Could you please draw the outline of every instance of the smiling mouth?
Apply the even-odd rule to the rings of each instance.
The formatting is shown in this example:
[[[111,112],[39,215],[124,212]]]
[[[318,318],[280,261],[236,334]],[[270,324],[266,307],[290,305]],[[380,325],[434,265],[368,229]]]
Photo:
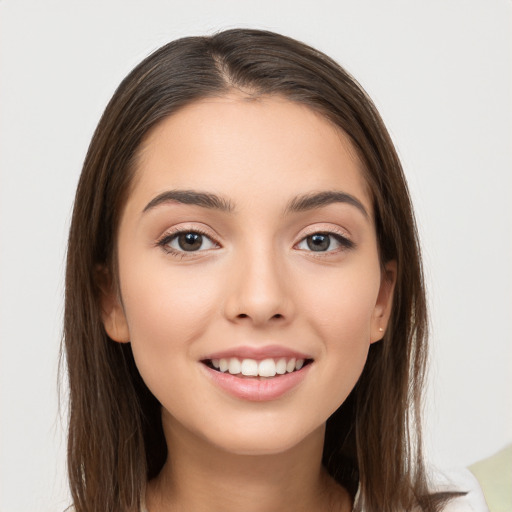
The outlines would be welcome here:
[[[246,358],[242,359],[233,357],[234,358],[208,359],[201,361],[209,368],[222,373],[228,373],[234,376],[242,378],[263,378],[265,379],[278,377],[287,374],[296,372],[313,362],[313,359],[279,358],[275,359],[271,358],[260,360],[250,359]]]

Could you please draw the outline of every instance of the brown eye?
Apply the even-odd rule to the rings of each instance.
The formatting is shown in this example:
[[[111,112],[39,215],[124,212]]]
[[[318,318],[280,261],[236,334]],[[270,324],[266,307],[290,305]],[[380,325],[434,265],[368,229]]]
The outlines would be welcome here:
[[[158,242],[158,245],[164,248],[168,252],[182,253],[189,252],[199,252],[218,247],[218,244],[206,235],[196,231],[180,231],[166,236]]]
[[[177,241],[180,249],[184,251],[195,251],[201,248],[203,241],[203,236],[198,233],[191,232],[189,233],[182,233],[177,237]]]

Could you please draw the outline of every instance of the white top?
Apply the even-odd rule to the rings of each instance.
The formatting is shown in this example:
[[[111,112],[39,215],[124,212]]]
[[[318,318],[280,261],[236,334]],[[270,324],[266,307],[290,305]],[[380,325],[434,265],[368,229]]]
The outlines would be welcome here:
[[[453,470],[441,472],[437,470],[433,472],[432,477],[434,484],[434,491],[440,492],[447,491],[457,491],[466,492],[466,495],[452,499],[443,510],[443,512],[489,512],[483,493],[477,480],[471,472],[465,468],[461,470]],[[149,512],[145,506],[143,506],[141,512]]]
[[[432,477],[434,482],[435,490],[439,492],[455,490],[465,492],[467,495],[452,499],[444,509],[443,512],[489,512],[482,490],[475,476],[467,469],[460,469],[441,472],[436,470]]]

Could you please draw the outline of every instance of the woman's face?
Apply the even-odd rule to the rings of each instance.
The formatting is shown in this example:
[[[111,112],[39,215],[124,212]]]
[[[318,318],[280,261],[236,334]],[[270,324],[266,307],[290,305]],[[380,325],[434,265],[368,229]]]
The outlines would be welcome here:
[[[241,454],[279,453],[300,443],[308,435],[323,428],[328,417],[340,406],[354,386],[364,367],[370,343],[381,339],[389,316],[394,277],[392,264],[383,272],[379,262],[371,200],[358,157],[347,137],[314,111],[279,97],[248,98],[236,94],[196,102],[163,121],[149,134],[142,146],[132,190],[122,215],[118,235],[119,303],[113,295],[104,298],[104,324],[112,340],[131,343],[137,367],[150,390],[162,404],[164,428],[169,432],[184,432],[224,450]]]

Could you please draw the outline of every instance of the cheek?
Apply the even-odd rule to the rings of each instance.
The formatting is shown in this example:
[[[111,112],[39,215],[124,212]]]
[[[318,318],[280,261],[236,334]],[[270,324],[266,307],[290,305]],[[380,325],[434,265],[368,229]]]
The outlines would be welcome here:
[[[371,266],[360,272],[332,274],[328,279],[317,281],[314,291],[302,292],[303,301],[301,309],[308,320],[309,327],[313,329],[316,337],[322,341],[320,357],[322,361],[322,371],[330,384],[322,398],[315,403],[318,408],[327,407],[329,415],[339,407],[354,387],[365,365],[370,344],[372,317],[377,299],[380,280],[380,274],[378,266],[374,272]]]
[[[305,314],[310,316],[312,324],[316,326],[321,336],[326,342],[339,340],[345,343],[354,343],[369,342],[370,338],[371,319],[374,312],[379,290],[380,280],[380,269],[366,266],[360,269],[356,268],[349,272],[345,269],[327,274],[321,279],[316,278],[314,287],[305,288],[297,295],[303,297],[304,302],[302,308]]]
[[[191,272],[174,272],[165,265],[152,264],[136,274],[121,273],[121,292],[131,339],[132,348],[139,371],[150,388],[150,381],[161,382],[173,375],[184,374],[183,361],[190,359],[190,350],[195,340],[201,337],[212,323],[216,315],[218,290],[215,279],[206,280],[196,273]],[[134,266],[126,268],[141,268]]]
[[[126,265],[128,269],[139,269],[136,273],[125,272],[121,274],[121,292],[132,338],[142,337],[151,339],[157,334],[174,338],[188,338],[193,335],[194,331],[200,329],[212,313],[215,307],[219,284],[215,272],[211,272],[207,279],[195,269],[190,267],[186,270],[181,269],[177,272],[163,260],[143,266],[138,264]]]

